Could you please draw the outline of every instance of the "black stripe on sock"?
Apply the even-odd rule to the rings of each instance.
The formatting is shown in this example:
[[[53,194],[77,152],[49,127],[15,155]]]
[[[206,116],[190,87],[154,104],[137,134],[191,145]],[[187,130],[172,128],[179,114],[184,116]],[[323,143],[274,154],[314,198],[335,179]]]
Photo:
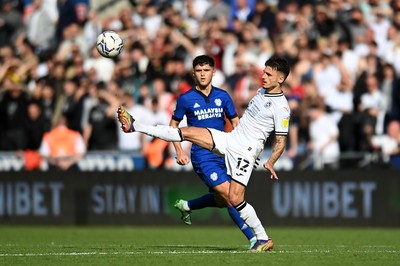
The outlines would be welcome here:
[[[181,131],[179,127],[178,129],[178,133],[181,139],[181,142],[185,140],[184,139]]]
[[[248,202],[244,201],[239,204],[235,206],[234,206],[237,211],[239,211],[243,209],[247,204],[247,203]]]

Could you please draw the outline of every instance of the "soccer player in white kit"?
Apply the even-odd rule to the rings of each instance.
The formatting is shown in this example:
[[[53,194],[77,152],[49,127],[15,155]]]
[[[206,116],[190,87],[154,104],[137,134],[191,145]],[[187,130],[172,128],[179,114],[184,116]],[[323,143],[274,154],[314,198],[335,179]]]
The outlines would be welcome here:
[[[241,217],[254,232],[257,238],[257,242],[251,250],[255,252],[267,251],[273,248],[274,244],[267,234],[253,207],[245,201],[245,190],[257,159],[262,150],[267,139],[271,133],[275,130],[275,139],[272,152],[269,158],[262,166],[269,171],[271,179],[279,179],[273,167],[285,149],[290,117],[290,109],[281,88],[290,72],[290,66],[284,58],[275,56],[266,61],[262,77],[262,86],[251,100],[237,127],[230,133],[208,128],[189,127],[175,128],[164,125],[151,126],[138,123],[121,105],[118,109],[118,119],[124,132],[139,132],[171,142],[184,141],[189,141],[213,152],[225,158],[228,173],[232,179],[229,192],[229,203],[236,208]]]

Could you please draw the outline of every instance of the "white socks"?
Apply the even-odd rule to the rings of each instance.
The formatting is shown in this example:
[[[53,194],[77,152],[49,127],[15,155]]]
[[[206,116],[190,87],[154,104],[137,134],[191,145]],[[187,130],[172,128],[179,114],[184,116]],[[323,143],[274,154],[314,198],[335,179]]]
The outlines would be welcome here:
[[[180,129],[171,127],[166,125],[158,125],[154,126],[142,124],[136,121],[135,120],[134,125],[135,131],[143,133],[147,135],[162,139],[168,142],[179,142],[183,141],[183,137],[181,136]]]
[[[183,208],[185,211],[190,211],[189,204],[188,206],[188,201],[184,201]]]
[[[240,216],[245,222],[254,232],[258,240],[267,240],[269,239],[267,234],[258,217],[253,207],[248,203],[244,201],[242,203],[235,207],[238,211],[240,215]]]

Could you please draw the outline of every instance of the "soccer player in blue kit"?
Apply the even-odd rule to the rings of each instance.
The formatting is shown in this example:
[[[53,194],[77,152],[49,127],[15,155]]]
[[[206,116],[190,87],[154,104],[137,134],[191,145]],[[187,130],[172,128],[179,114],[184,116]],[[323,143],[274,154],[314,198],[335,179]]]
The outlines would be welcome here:
[[[224,90],[212,86],[212,79],[215,73],[214,63],[214,59],[207,55],[199,55],[193,61],[193,74],[196,84],[193,88],[179,96],[174,113],[170,122],[171,127],[178,128],[179,123],[186,117],[188,126],[193,126],[205,128],[214,128],[223,131],[225,124],[224,115],[229,120],[234,128],[239,123],[239,119],[235,109],[234,104],[229,94]],[[176,152],[176,162],[181,165],[187,165],[191,160],[194,170],[201,179],[210,189],[210,193],[204,195],[198,198],[187,201],[178,199],[174,206],[182,213],[181,218],[185,224],[191,224],[191,211],[209,207],[217,207],[222,208],[227,207],[228,212],[232,219],[248,239],[250,243],[250,248],[254,245],[256,238],[251,230],[243,220],[233,206],[228,206],[228,195],[231,178],[227,174],[227,170],[224,158],[214,154],[208,150],[195,144],[192,145],[190,158],[183,150],[180,142],[173,142]]]

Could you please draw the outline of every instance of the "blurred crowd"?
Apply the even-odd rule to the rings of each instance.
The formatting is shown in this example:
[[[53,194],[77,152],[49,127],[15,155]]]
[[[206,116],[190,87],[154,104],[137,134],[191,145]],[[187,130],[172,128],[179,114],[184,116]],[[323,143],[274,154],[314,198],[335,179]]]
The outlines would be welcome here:
[[[23,0],[0,0],[0,151],[26,152],[34,162],[35,155],[45,158],[58,169],[69,169],[88,151],[117,151],[138,152],[146,157],[150,168],[175,168],[173,149],[166,142],[154,140],[138,133],[122,134],[114,115],[118,105],[123,104],[137,119],[153,124],[168,124],[178,95],[194,86],[191,71],[193,58],[201,53],[215,57],[217,71],[212,84],[227,90],[234,100],[238,114],[242,115],[249,100],[259,88],[265,61],[274,54],[286,57],[293,68],[284,88],[292,110],[288,147],[278,166],[284,169],[338,169],[356,157],[362,159],[357,165],[378,164],[383,167],[400,168],[400,0],[168,0]],[[118,57],[110,59],[100,56],[95,47],[97,35],[106,30],[114,30],[124,39],[124,49]],[[263,155],[268,156],[269,142]]]

